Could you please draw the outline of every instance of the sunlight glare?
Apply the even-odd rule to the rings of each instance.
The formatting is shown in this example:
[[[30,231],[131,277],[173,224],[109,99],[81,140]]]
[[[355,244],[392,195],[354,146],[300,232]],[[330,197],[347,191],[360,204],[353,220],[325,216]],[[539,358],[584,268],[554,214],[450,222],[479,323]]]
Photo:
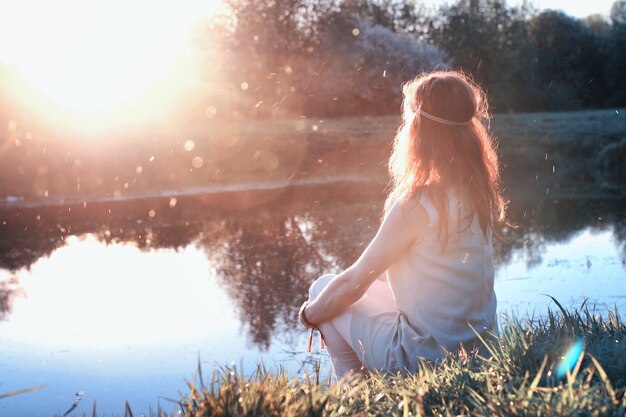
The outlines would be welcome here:
[[[3,338],[29,345],[73,348],[86,347],[97,349],[158,345],[173,346],[240,327],[237,317],[226,314],[231,308],[227,294],[216,285],[215,271],[203,250],[191,245],[181,250],[161,249],[145,252],[131,244],[105,244],[88,234],[85,238],[69,237],[65,246],[56,250],[47,258],[41,258],[29,268],[15,272],[25,296],[15,297],[13,308],[6,322],[0,322]]]
[[[146,93],[158,81],[162,83],[177,83],[179,79],[176,63],[183,58],[191,26],[198,18],[216,13],[220,8],[221,2],[196,0],[180,2],[169,1],[151,2],[146,0],[127,2],[119,0],[107,2],[68,0],[45,2],[30,0],[3,5],[0,14],[0,38],[14,41],[0,43],[0,61],[17,69],[22,78],[36,93],[69,110],[84,113],[95,112],[112,107]]]

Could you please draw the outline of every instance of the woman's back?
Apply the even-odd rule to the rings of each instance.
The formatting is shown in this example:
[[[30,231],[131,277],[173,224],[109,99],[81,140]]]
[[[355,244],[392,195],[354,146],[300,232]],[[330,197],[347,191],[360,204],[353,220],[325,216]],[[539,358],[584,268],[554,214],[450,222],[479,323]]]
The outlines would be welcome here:
[[[302,323],[309,327],[319,323],[328,340],[329,352],[338,377],[363,365],[370,370],[416,370],[421,358],[436,360],[462,345],[468,350],[476,346],[478,335],[496,328],[496,299],[494,285],[492,229],[504,221],[506,203],[501,195],[498,159],[494,139],[489,131],[489,116],[487,95],[466,75],[457,71],[436,71],[420,75],[403,86],[403,122],[395,137],[389,163],[391,189],[385,204],[385,217],[375,237],[355,263],[336,277],[323,276],[313,284],[309,293],[310,302],[301,308]],[[386,272],[388,283],[376,278]],[[306,320],[305,308],[313,318],[312,322]]]
[[[452,351],[462,343],[467,347],[476,341],[476,336],[470,325],[479,333],[495,328],[496,310],[496,298],[493,288],[494,277],[492,239],[490,229],[485,237],[476,215],[471,216],[472,209],[467,199],[456,189],[450,187],[447,191],[448,209],[448,223],[447,240],[442,243],[439,231],[440,215],[425,193],[419,196],[419,201],[428,214],[429,224],[423,239],[410,247],[386,272],[400,313],[405,315],[409,326],[424,336],[431,336],[439,346]],[[405,340],[403,346],[411,356],[419,355],[420,348],[411,340]]]

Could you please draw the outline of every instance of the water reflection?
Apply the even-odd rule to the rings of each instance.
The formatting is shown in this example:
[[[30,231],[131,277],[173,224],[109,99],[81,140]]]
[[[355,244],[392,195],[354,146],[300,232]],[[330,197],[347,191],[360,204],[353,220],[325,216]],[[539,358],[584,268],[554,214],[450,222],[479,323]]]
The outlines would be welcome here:
[[[539,200],[513,202],[509,207],[509,217],[519,226],[515,228],[507,228],[499,239],[495,248],[495,254],[497,262],[502,265],[510,262],[512,256],[523,252],[528,266],[535,266],[541,264],[547,245],[552,243],[567,242],[582,231],[586,229],[597,231],[609,231],[613,236],[622,263],[626,263],[626,220],[623,215],[626,209],[626,199],[605,199],[601,200],[589,199],[557,200]]]
[[[98,349],[119,348],[123,346],[166,346],[195,340],[204,330],[219,333],[230,331],[225,325],[232,326],[233,321],[227,319],[230,308],[228,298],[215,291],[214,270],[202,250],[190,245],[183,250],[160,249],[152,251],[140,251],[135,245],[123,244],[105,245],[90,234],[82,237],[68,237],[66,246],[55,251],[50,257],[40,259],[31,266],[30,270],[22,269],[15,273],[27,298],[17,297],[11,317],[2,327],[2,337],[37,346],[51,346],[69,348],[97,347]]]
[[[0,283],[0,308],[6,319],[19,290],[27,293],[31,304],[39,297],[48,299],[35,310],[55,312],[49,322],[71,320],[76,311],[94,310],[92,295],[96,295],[96,309],[102,313],[76,325],[85,329],[105,328],[110,323],[122,323],[130,317],[134,327],[155,335],[161,325],[186,318],[158,306],[181,302],[185,305],[216,303],[211,297],[223,288],[230,304],[211,311],[182,310],[191,317],[203,314],[219,318],[219,312],[234,310],[251,343],[261,350],[268,349],[276,338],[288,343],[297,332],[296,311],[305,296],[310,282],[322,273],[340,270],[354,261],[374,234],[379,222],[383,199],[383,185],[335,184],[281,192],[280,198],[268,198],[263,205],[246,205],[238,210],[226,210],[225,196],[179,197],[175,207],[171,207],[169,198],[114,204],[93,204],[87,207],[15,209],[2,212],[0,264],[4,270]],[[522,258],[527,270],[540,266],[551,244],[568,241],[585,229],[612,234],[622,265],[626,260],[626,222],[621,218],[626,200],[531,200],[513,203],[510,208],[511,217],[519,228],[504,230],[496,248],[497,263],[502,266]],[[189,328],[214,330],[212,322],[192,322]],[[133,334],[112,330],[121,339],[133,338]],[[155,303],[140,304],[138,298],[152,299]],[[34,318],[23,326],[30,328],[38,324]],[[54,335],[41,331],[41,341]],[[240,195],[235,201],[251,200]],[[135,304],[140,313],[133,314]]]

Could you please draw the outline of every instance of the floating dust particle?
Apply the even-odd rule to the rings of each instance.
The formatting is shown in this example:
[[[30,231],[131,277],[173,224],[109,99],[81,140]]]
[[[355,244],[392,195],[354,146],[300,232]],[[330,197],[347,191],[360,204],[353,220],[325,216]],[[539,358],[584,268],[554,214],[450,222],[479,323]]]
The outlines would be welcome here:
[[[152,156],[149,158],[149,162],[153,162],[155,158],[155,156]]]
[[[177,204],[177,198],[173,197],[171,199],[170,197],[169,206],[170,208],[174,208]]]
[[[193,158],[191,163],[193,168],[198,169],[202,167],[204,163],[203,159],[201,157],[197,156]]]
[[[143,171],[143,167],[140,165],[139,164],[136,168],[136,172],[137,174],[141,174]]]
[[[248,83],[244,81],[240,85],[241,90],[243,91],[247,91],[249,87]]]
[[[254,161],[257,166],[267,171],[272,171],[278,168],[280,162],[278,156],[274,153],[270,151],[264,150],[257,150],[253,156]]]
[[[195,147],[195,143],[193,140],[189,139],[190,140],[185,141],[184,145],[184,149],[189,152],[193,150]]]
[[[353,28],[352,32],[351,32],[353,36],[357,37],[358,36],[360,35],[360,29],[356,28]]]
[[[156,211],[154,209],[150,209],[152,210],[149,210],[148,215],[150,218],[154,218],[156,215]]]
[[[316,125],[313,125],[312,128],[313,131],[318,131],[319,129],[320,128]]]
[[[287,75],[291,75],[293,72],[293,70],[291,66],[287,65],[284,67],[284,71]]]
[[[306,129],[306,122],[303,120],[297,120],[295,123],[295,129],[298,131],[302,131]]]
[[[204,115],[205,117],[210,119],[215,117],[217,113],[217,108],[213,106],[206,106],[204,110]]]
[[[240,140],[239,136],[235,135],[226,135],[218,140],[217,144],[222,147],[226,147],[227,148],[235,146]]]

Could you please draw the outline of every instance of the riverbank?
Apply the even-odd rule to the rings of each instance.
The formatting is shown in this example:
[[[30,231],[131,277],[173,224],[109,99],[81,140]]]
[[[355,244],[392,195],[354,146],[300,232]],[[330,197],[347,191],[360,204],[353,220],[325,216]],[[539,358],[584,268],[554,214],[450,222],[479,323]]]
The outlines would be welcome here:
[[[400,123],[399,117],[364,117],[319,120],[305,119],[250,120],[237,123],[207,122],[203,125],[137,127],[123,131],[93,134],[53,131],[49,128],[14,125],[0,132],[3,163],[0,167],[0,197],[4,204],[34,204],[38,202],[112,200],[129,198],[166,191],[257,184],[321,181],[328,178],[355,177],[379,181],[386,178],[386,164],[392,140]],[[565,198],[610,196],[620,187],[626,175],[622,162],[626,146],[625,110],[595,110],[555,113],[499,114],[493,117],[492,127],[499,144],[504,184],[509,197],[521,198],[542,195],[548,198]]]
[[[484,353],[462,352],[449,355],[440,366],[423,365],[415,375],[403,377],[375,375],[344,387],[319,380],[314,368],[311,375],[292,379],[285,373],[267,371],[260,367],[251,378],[243,377],[238,369],[226,367],[216,371],[205,381],[200,369],[196,381],[189,382],[189,392],[179,401],[183,416],[272,416],[279,415],[302,416],[358,415],[449,416],[556,416],[623,416],[626,409],[626,331],[626,325],[615,311],[601,316],[584,308],[582,311],[550,313],[547,317],[532,321],[510,318],[501,335],[485,341]]]

